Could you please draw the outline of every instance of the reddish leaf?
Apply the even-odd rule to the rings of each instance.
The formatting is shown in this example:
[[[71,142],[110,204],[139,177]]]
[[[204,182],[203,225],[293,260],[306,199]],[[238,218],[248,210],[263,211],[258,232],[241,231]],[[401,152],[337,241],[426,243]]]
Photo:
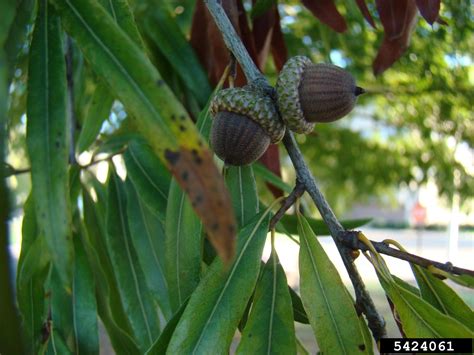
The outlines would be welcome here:
[[[214,87],[217,84],[230,60],[229,52],[224,43],[222,36],[206,6],[202,0],[198,0],[195,7],[191,29],[191,35],[190,42],[196,52],[201,63],[208,73],[209,80]],[[234,26],[238,25],[238,11],[234,1],[226,1],[223,6],[230,19]]]
[[[330,27],[336,31],[341,33],[346,31],[347,25],[344,19],[338,11],[333,1],[331,0],[302,0],[303,5],[311,11],[313,15],[319,19],[322,22]]]
[[[230,62],[230,54],[224,43],[222,36],[213,19],[202,0],[198,0],[195,7],[191,31],[191,37],[190,42],[197,54],[202,64],[208,73],[211,84],[215,86],[221,77],[226,67]],[[222,4],[237,33],[241,36],[243,42],[252,58],[256,60],[256,52],[252,34],[248,25],[246,14],[242,5],[241,0],[231,0],[227,1],[223,1]],[[247,83],[240,66],[237,70],[236,86],[241,86]]]
[[[239,15],[238,19],[239,27],[239,31],[238,32],[244,45],[253,61],[258,65],[258,58],[254,40],[252,32],[251,32],[247,18],[247,15],[242,3],[242,0],[237,0],[237,7]],[[242,86],[246,84],[246,80],[239,65],[236,81],[236,86]]]
[[[365,0],[356,0],[357,5],[359,8],[364,17],[370,25],[374,28],[376,28],[376,25],[367,7]]]
[[[416,6],[414,0],[376,0],[377,11],[378,11],[385,33],[385,38],[389,40],[393,40],[402,36],[406,31],[407,26],[410,24],[411,17],[416,13]]]
[[[441,0],[416,0],[416,3],[421,14],[426,20],[426,21],[432,25],[438,18],[439,17],[440,5]]]
[[[387,34],[385,34],[382,44],[373,63],[373,71],[375,75],[379,75],[387,69],[397,60],[398,60],[408,47],[411,35],[411,32],[416,22],[416,7],[412,6],[407,6],[408,10],[405,15],[404,19],[403,28],[401,35],[394,39],[389,39]]]
[[[273,31],[272,41],[271,46],[272,54],[275,65],[278,71],[281,71],[288,58],[288,54],[286,44],[284,40],[283,34],[281,30],[280,19],[278,11],[276,11],[276,18],[275,25]]]
[[[258,17],[254,18],[253,23],[252,29],[253,37],[257,54],[257,65],[262,71],[270,50],[276,18],[278,11],[276,6],[272,5],[268,10]],[[253,0],[254,4],[257,1]]]

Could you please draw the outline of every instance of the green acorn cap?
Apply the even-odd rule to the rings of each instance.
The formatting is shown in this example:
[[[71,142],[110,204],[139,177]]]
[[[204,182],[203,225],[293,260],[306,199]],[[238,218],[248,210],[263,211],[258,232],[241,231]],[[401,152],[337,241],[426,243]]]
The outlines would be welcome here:
[[[263,128],[270,138],[271,143],[277,143],[282,140],[285,132],[285,127],[279,118],[271,98],[265,96],[258,91],[253,89],[249,85],[237,88],[229,88],[221,90],[214,96],[210,106],[211,113],[215,116],[219,112],[224,111],[236,113],[247,117],[251,119]]]
[[[311,60],[304,56],[296,56],[289,59],[285,64],[278,77],[276,87],[278,98],[278,104],[281,115],[287,126],[291,130],[298,133],[303,133],[307,134],[313,130],[315,123],[313,123],[306,121],[300,104],[298,88],[304,71],[307,66],[312,64]]]

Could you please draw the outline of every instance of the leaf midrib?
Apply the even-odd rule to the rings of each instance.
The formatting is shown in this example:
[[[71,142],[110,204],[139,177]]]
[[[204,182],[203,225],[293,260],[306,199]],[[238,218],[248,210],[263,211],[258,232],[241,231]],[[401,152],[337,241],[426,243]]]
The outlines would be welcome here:
[[[344,352],[344,354],[347,354],[346,347],[345,349],[344,343],[341,338],[341,333],[338,326],[337,322],[336,322],[325,291],[316,266],[308,241],[308,237],[304,229],[308,226],[304,226],[303,231],[304,236],[303,238],[309,257],[310,257],[311,265],[316,276],[317,281],[321,291],[322,291],[324,301],[332,322],[334,326],[337,336],[337,340]]]
[[[128,262],[131,270],[135,288],[135,292],[139,302],[139,304],[145,324],[148,336],[150,343],[153,343],[151,332],[147,317],[145,311],[144,306],[139,290],[138,280],[134,266],[132,260],[127,238],[127,231],[124,218],[124,210],[122,204],[121,197],[119,193],[119,185],[115,180],[116,188],[116,193],[117,203],[119,211],[120,221],[122,229],[122,233],[127,255]],[[119,179],[114,174],[114,180]]]
[[[219,305],[221,301],[239,264],[241,260],[243,255],[248,247],[248,246],[253,239],[255,235],[257,230],[260,226],[263,220],[270,211],[266,211],[258,221],[247,239],[241,251],[238,255],[228,275],[226,282],[224,286],[220,292],[217,300],[214,305],[210,314],[205,324],[200,333],[200,335],[193,349],[192,350],[192,354],[195,354],[203,337],[205,332]]]

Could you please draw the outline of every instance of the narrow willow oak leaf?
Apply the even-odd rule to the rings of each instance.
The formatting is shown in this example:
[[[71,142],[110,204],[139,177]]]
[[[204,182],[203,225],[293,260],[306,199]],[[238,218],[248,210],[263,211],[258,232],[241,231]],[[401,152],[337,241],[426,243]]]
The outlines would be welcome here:
[[[127,315],[134,338],[141,351],[147,350],[160,330],[160,325],[156,305],[153,301],[152,293],[148,287],[135,250],[133,246],[129,229],[127,214],[127,203],[124,183],[114,171],[109,178],[107,195],[106,230],[106,244],[108,253],[114,267],[113,271],[117,281],[118,289],[124,310]]]
[[[27,135],[26,139],[31,167],[32,189],[36,211],[39,233],[46,241],[54,265],[62,281],[63,287],[70,291],[72,274],[73,254],[71,223],[71,215],[68,180],[68,166],[70,134],[69,122],[66,107],[66,71],[63,53],[62,34],[59,19],[51,5],[45,0],[40,0],[37,17],[30,50],[28,83],[27,112]]]
[[[236,354],[269,354],[273,353],[292,354],[296,354],[295,331],[293,319],[292,304],[285,273],[279,261],[275,250],[272,250],[271,255],[264,267],[263,272],[257,284],[256,290],[253,298],[252,309],[248,320],[245,327]]]
[[[421,297],[441,312],[454,318],[464,324],[474,332],[474,313],[471,309],[456,292],[443,281],[439,279],[427,270],[411,263],[411,266],[421,293]]]
[[[269,213],[265,212],[259,214],[245,227],[240,231],[238,239],[238,248],[235,259],[232,265],[226,268],[219,259],[214,260],[196,289],[193,293],[174,333],[167,350],[167,354],[198,353],[204,353],[212,349],[213,354],[227,354],[235,332],[254,289],[260,269],[261,257],[268,229]]]
[[[167,281],[170,305],[172,313],[176,312],[183,303],[195,289],[199,282],[200,277],[201,255],[201,247],[202,243],[201,232],[202,228],[200,220],[192,208],[191,203],[186,195],[180,188],[174,179],[172,180],[169,191],[165,225],[165,242],[163,246],[165,250],[165,274]]]
[[[235,249],[236,224],[229,195],[221,175],[214,164],[212,155],[184,108],[171,91],[137,44],[132,41],[100,4],[92,0],[69,0],[63,1],[55,0],[53,2],[61,16],[62,23],[67,32],[73,37],[94,71],[107,83],[116,96],[135,119],[136,128],[146,139],[153,149],[154,153],[164,162],[194,203],[194,208],[203,222],[209,238],[223,260],[229,262],[233,257]]]
[[[165,220],[167,200],[171,178],[171,175],[164,164],[158,159],[149,145],[141,140],[137,139],[133,139],[128,145],[127,149],[123,155],[127,170],[127,175],[133,183],[138,194],[145,204],[159,217],[162,222]]]
[[[80,233],[74,235],[74,247],[75,253],[74,268],[72,288],[72,304],[73,314],[74,336],[75,340],[74,345],[74,353],[79,354],[99,354],[99,336],[97,310],[97,304],[95,294],[95,284],[93,271],[88,261],[83,241],[85,240],[85,230],[82,225],[80,219],[75,217],[74,225]]]
[[[239,166],[237,167],[227,167],[225,171],[225,180],[230,193],[234,210],[236,214],[237,221],[240,228],[247,224],[259,211],[259,202],[255,178],[253,172],[253,166],[245,166],[243,167]]]
[[[306,219],[298,214],[298,228],[301,242],[299,256],[301,298],[318,343],[321,352],[328,354],[366,354],[371,352],[366,346],[360,323],[353,302],[336,269],[318,241]]]
[[[87,233],[87,241],[84,241],[88,261],[94,271],[96,290],[97,312],[106,329],[111,342],[114,349],[116,349],[118,354],[138,354],[139,350],[133,339],[131,330],[121,302],[117,284],[113,270],[113,266],[107,251],[105,231],[105,215],[103,216],[99,213],[100,205],[105,203],[105,196],[101,196],[106,192],[100,192],[98,185],[96,189],[98,199],[95,204],[83,185],[84,217],[84,222]]]
[[[457,337],[461,338],[465,337],[469,338],[473,337],[474,333],[464,325],[455,319],[442,313],[418,296],[410,291],[398,285],[397,283],[378,273],[378,276],[381,284],[388,296],[393,303],[406,336],[412,338],[440,338]]]
[[[133,245],[139,256],[139,262],[144,273],[147,284],[166,319],[168,319],[172,314],[169,301],[168,288],[165,273],[165,227],[157,215],[150,210],[144,202],[131,182],[127,179],[126,183],[127,197],[127,213],[131,236]]]

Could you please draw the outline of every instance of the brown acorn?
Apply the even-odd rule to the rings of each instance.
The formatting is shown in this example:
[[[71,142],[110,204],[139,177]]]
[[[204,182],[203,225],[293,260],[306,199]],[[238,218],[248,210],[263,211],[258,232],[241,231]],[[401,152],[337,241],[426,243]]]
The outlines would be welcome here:
[[[284,66],[278,77],[276,88],[278,96],[278,104],[281,115],[288,128],[299,133],[308,133],[312,131],[316,122],[326,123],[339,119],[348,114],[354,107],[357,97],[365,91],[356,85],[355,81],[351,74],[341,68],[331,64],[313,64],[307,57],[298,56],[290,59]]]
[[[211,112],[214,116],[210,136],[210,143],[216,155],[228,165],[234,165],[238,166],[251,164],[263,155],[270,143],[278,143],[283,137],[286,128],[279,119],[275,108],[271,99],[249,86],[238,88],[223,89],[216,94],[211,103]]]

